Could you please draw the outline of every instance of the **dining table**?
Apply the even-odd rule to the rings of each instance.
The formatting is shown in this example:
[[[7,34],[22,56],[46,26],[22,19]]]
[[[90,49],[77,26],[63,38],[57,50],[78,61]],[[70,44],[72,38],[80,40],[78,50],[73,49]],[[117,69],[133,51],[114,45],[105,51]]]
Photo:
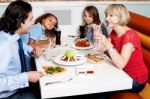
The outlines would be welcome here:
[[[83,95],[88,94],[101,93],[115,91],[131,89],[132,87],[132,81],[133,81],[130,76],[125,73],[122,69],[118,69],[109,57],[106,55],[97,51],[94,46],[91,46],[87,48],[81,48],[81,49],[74,46],[75,38],[76,40],[75,36],[67,36],[69,37],[65,37],[61,38],[61,45],[57,45],[53,47],[43,49],[43,54],[39,57],[35,58],[36,65],[36,69],[43,72],[44,76],[39,79],[39,83],[41,96],[42,99],[49,98],[54,98],[70,96]],[[86,60],[81,61],[80,63],[76,62],[73,64],[66,63],[68,64],[66,64],[56,61],[59,55],[64,55],[64,54],[66,50],[70,50],[74,51],[76,55],[80,55]],[[45,73],[43,66],[60,66],[66,69],[63,72],[55,74],[49,74]],[[98,56],[96,57],[101,57],[102,60],[100,62],[94,63],[88,61],[85,56],[88,54],[92,54]],[[94,71],[91,73],[80,73],[80,71],[84,71],[89,70],[87,69]]]

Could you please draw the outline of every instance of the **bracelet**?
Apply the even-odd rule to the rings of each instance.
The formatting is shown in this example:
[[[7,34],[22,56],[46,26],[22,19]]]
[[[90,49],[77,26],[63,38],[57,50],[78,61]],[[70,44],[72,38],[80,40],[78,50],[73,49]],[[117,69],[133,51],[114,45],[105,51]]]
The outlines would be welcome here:
[[[107,50],[110,55],[114,50],[114,47],[111,48]]]

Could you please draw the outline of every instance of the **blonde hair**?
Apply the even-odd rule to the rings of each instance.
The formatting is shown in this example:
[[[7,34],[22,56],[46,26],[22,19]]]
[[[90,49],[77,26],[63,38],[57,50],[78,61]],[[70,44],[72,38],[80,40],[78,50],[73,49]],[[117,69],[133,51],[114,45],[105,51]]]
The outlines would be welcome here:
[[[118,24],[124,26],[130,21],[130,17],[129,12],[126,7],[122,4],[111,4],[106,8],[105,13],[106,16],[108,13],[117,15],[119,19],[119,20]]]

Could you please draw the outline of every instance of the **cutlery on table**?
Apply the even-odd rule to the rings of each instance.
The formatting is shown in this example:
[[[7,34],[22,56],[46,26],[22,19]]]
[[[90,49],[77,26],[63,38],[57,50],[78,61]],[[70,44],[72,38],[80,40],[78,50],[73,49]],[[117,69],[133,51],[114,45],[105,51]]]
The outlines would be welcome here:
[[[73,80],[73,78],[69,78],[69,79],[61,81],[57,81],[49,82],[45,83],[45,87],[47,85],[54,84],[67,82]]]

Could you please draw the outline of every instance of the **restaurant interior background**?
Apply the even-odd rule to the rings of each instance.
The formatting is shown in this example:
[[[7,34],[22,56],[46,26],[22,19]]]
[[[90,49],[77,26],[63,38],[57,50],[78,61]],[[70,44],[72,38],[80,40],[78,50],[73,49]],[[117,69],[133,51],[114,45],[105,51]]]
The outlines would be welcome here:
[[[62,37],[64,37],[68,35],[74,35],[78,33],[78,28],[82,23],[82,13],[84,8],[89,5],[92,5],[97,7],[99,11],[101,21],[102,20],[106,19],[105,18],[104,12],[106,8],[109,4],[116,3],[120,3],[125,5],[128,9],[128,10],[143,16],[150,18],[150,0],[24,0],[30,2],[33,7],[33,17],[34,19],[38,17],[40,15],[48,12],[52,13],[58,17],[59,25],[60,28],[62,32]],[[1,17],[5,10],[7,6],[10,2],[14,1],[16,0],[0,0],[0,17]],[[150,84],[146,84],[148,85],[144,88],[144,90],[139,94],[144,97],[148,97],[149,98],[142,98],[145,99],[150,99],[149,96]],[[146,48],[150,48],[149,45],[150,43],[148,42],[149,40],[149,36],[144,36],[146,35],[141,34],[142,40],[144,43],[142,44],[145,44],[143,48],[146,46],[148,47]],[[149,50],[145,49],[143,54],[144,56],[144,60],[147,60],[148,65],[149,63],[149,57],[146,56],[150,56]],[[134,18],[135,21],[140,24],[140,26],[149,28],[149,24],[146,24],[146,26],[142,24],[143,22],[140,22]],[[126,99],[136,99],[131,97],[131,94],[127,94],[127,97],[123,98]],[[113,98],[116,99],[121,99],[119,98]],[[145,22],[148,23],[146,20]],[[149,31],[149,29],[146,30]],[[150,66],[149,64],[148,66]],[[149,35],[149,32],[148,33]]]
[[[26,1],[150,1],[150,0],[23,0]],[[14,1],[16,0],[0,0],[0,2],[7,2]]]
[[[70,35],[76,35],[78,32],[78,28],[82,23],[82,13],[85,6],[89,5],[93,5],[97,7],[99,11],[101,21],[104,20],[105,17],[104,12],[105,8],[110,4],[115,3],[121,3],[127,6],[127,8],[131,11],[147,17],[150,18],[150,10],[147,9],[150,9],[150,0],[24,0],[26,1],[30,1],[33,7],[33,15],[34,19],[38,17],[40,15],[44,13],[48,12],[52,13],[58,17],[59,25],[60,28],[62,32],[62,37],[65,36],[72,34]],[[0,7],[1,11],[0,12],[0,16],[2,15],[10,1],[16,1],[14,0],[0,0]]]

